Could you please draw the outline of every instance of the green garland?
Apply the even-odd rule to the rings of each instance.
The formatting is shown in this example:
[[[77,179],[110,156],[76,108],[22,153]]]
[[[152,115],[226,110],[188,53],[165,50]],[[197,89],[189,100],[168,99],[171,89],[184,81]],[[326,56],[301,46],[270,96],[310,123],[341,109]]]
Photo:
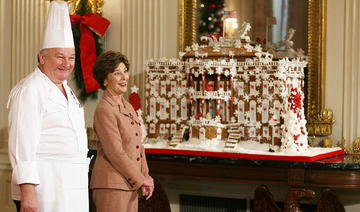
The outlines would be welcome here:
[[[98,95],[98,90],[90,92],[91,93],[86,93],[85,85],[83,77],[82,72],[80,57],[80,47],[79,49],[80,37],[81,33],[80,32],[80,24],[77,24],[72,26],[76,55],[75,65],[74,72],[74,77],[76,85],[79,91],[79,98],[82,102],[86,102],[89,99],[97,99]],[[87,1],[89,0],[84,0],[80,2],[80,4],[79,8],[75,13],[75,14],[83,16],[83,15],[91,13],[91,9],[87,6]],[[100,55],[101,54],[103,50],[102,48],[102,44],[100,40],[100,36],[92,32],[92,33],[94,37],[96,48],[96,56]]]

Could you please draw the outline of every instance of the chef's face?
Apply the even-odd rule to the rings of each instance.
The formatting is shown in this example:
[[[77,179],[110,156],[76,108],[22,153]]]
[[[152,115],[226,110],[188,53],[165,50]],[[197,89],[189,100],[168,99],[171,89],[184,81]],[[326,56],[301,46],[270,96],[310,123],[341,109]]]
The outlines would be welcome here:
[[[62,83],[63,81],[68,79],[74,68],[75,60],[75,49],[73,48],[51,48],[43,50],[39,53],[39,65],[42,72],[52,81],[56,84]]]
[[[111,94],[116,95],[120,95],[124,94],[127,90],[128,83],[129,77],[128,71],[124,63],[120,63],[115,69],[114,72],[108,74],[107,77],[104,82],[107,91],[108,90]]]

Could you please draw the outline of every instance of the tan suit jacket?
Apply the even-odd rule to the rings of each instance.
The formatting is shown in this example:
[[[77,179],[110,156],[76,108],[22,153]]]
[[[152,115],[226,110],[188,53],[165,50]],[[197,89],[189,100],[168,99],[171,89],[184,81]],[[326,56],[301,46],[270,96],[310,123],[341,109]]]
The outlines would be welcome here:
[[[145,179],[148,175],[148,168],[143,147],[141,143],[141,125],[136,113],[130,104],[122,97],[122,105],[108,92],[104,91],[103,96],[96,109],[94,117],[94,128],[99,140],[98,145],[98,151],[96,161],[92,173],[90,188],[107,188],[127,190],[136,190],[141,187]]]

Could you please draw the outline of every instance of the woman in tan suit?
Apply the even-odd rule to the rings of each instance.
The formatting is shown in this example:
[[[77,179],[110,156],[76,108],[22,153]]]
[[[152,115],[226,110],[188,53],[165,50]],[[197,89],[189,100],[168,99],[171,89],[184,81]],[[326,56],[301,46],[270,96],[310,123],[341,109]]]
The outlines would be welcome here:
[[[90,188],[93,189],[93,198],[97,212],[111,212],[115,211],[124,212],[137,212],[138,204],[138,190],[141,189],[142,194],[150,198],[154,189],[153,179],[149,175],[144,149],[141,143],[141,124],[136,113],[130,104],[124,99],[123,94],[128,90],[129,70],[129,63],[125,56],[118,52],[109,51],[99,55],[93,68],[93,73],[94,77],[104,90],[102,98],[97,106],[94,117],[94,128],[99,140],[97,158],[92,173]]]

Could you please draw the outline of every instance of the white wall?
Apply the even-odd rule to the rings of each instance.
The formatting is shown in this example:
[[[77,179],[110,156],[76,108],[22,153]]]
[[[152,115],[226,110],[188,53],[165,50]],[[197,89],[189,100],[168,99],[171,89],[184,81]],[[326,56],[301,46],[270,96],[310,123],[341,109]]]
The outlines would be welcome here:
[[[113,1],[107,0],[103,7],[104,12],[103,16],[112,22],[104,38],[105,50],[113,50],[120,51],[127,55],[131,63],[131,85],[137,85],[143,94],[144,76],[143,69],[145,60],[150,58],[167,57],[177,57],[177,0],[153,0]],[[0,143],[6,137],[7,113],[5,106],[10,87],[23,76],[32,71],[35,61],[35,55],[41,42],[41,36],[36,40],[37,44],[30,46],[24,54],[21,47],[29,41],[24,40],[30,29],[22,25],[16,25],[16,20],[13,20],[14,14],[23,12],[18,10],[13,10],[11,1],[1,1],[1,11],[0,15],[1,31],[0,43],[2,47],[0,51],[0,75],[1,79],[0,88],[0,131]],[[340,141],[343,136],[343,121],[344,106],[342,101],[344,97],[345,43],[345,2],[350,2],[355,0],[346,1],[328,0],[327,11],[327,35],[325,99],[325,106],[333,110],[336,121],[333,128],[333,136],[336,141]],[[86,126],[92,126],[92,117],[97,101],[89,101],[85,103]],[[36,3],[31,6],[46,8],[46,4],[40,4],[41,0],[32,0]],[[23,35],[15,37],[11,35],[15,29],[23,31]],[[31,14],[24,13],[23,18],[18,20],[31,19]],[[46,14],[43,8],[41,15],[36,17],[43,20]],[[36,27],[40,32],[44,23],[38,22]],[[23,58],[27,58],[25,65],[17,65],[23,63]],[[70,85],[75,88],[74,82],[70,79]],[[31,31],[34,37],[36,32]],[[22,1],[16,0],[14,4]],[[13,46],[17,47],[10,51]],[[355,139],[353,137],[347,140]]]
[[[113,1],[107,0],[103,7],[104,12],[103,16],[112,22],[104,38],[106,50],[114,50],[121,51],[129,57],[131,64],[131,78],[130,83],[139,86],[142,93],[144,79],[143,68],[145,59],[163,57],[177,57],[177,0],[153,0]],[[22,46],[29,42],[23,39],[28,33],[29,29],[22,25],[17,25],[13,18],[24,11],[13,10],[12,5],[20,0],[14,1],[1,1],[0,25],[0,43],[2,47],[0,51],[0,106],[0,143],[6,138],[7,112],[5,107],[7,96],[12,85],[23,76],[32,71],[33,67],[36,63],[35,57],[42,35],[33,31],[33,37],[38,34],[40,38],[35,40],[37,44],[23,52]],[[336,121],[333,128],[333,138],[338,142],[343,136],[343,119],[344,107],[342,101],[344,97],[345,43],[345,3],[355,0],[346,1],[328,0],[327,13],[327,42],[326,61],[325,106],[333,110]],[[92,115],[97,101],[90,101],[85,104],[86,126],[92,126]],[[41,4],[42,0],[34,0],[32,6],[43,8],[37,18],[43,20],[46,14],[43,10],[47,5]],[[23,29],[23,36],[12,36],[15,29]],[[31,18],[31,14],[25,13],[19,21]],[[39,21],[36,28],[41,32],[43,23]],[[74,82],[70,81],[70,85],[75,88]],[[24,57],[28,62],[24,63]],[[22,72],[15,75],[14,72]],[[16,39],[21,39],[18,43]],[[16,49],[11,49],[14,45]],[[348,140],[354,139],[349,137]]]
[[[3,149],[0,149],[0,211],[3,212],[14,212],[15,210],[15,206],[13,203],[10,193],[11,172],[11,168],[7,153],[7,151]]]
[[[11,40],[11,32],[9,29],[9,25],[11,14],[11,4],[7,3],[10,1],[0,1],[0,44],[1,48],[0,49],[0,148],[3,147],[6,140],[7,134],[7,109],[6,111],[7,96],[10,90],[10,75],[11,71],[10,66],[10,60],[9,56],[11,47],[9,40]]]
[[[358,38],[360,33],[360,1],[356,0],[339,1],[335,0],[327,0],[327,40],[326,63],[326,89],[325,102],[326,106],[334,111],[334,117],[336,121],[333,128],[333,136],[337,142],[344,138],[346,147],[351,150],[353,141],[360,136],[360,114],[359,110],[360,102],[360,88],[359,83],[360,77],[359,73],[360,65],[359,59],[360,55],[360,43]]]
[[[344,63],[344,51],[345,7],[345,1],[332,0],[328,0],[327,9],[327,31],[326,38],[327,36],[326,45],[326,69],[325,98],[325,104],[326,108],[332,109],[334,113],[334,118],[336,121],[333,127],[333,137],[335,141],[340,141],[342,137],[342,128],[343,122],[342,118],[343,112],[343,103],[342,105],[343,95]]]
[[[104,40],[104,51],[109,50],[120,51],[128,57],[130,64],[130,75],[129,88],[135,85],[139,88],[139,93],[141,96],[143,106],[144,104],[144,85],[145,79],[144,68],[144,64],[147,59],[165,57],[177,57],[177,0],[134,0],[130,1],[124,0],[119,1],[105,1],[103,8],[103,17],[107,18],[111,23],[106,33]],[[90,101],[85,103],[86,123],[87,126],[92,126],[92,118],[96,105],[97,101]]]
[[[22,0],[6,0],[4,1],[0,1],[0,52],[0,106],[0,148],[4,147],[4,140],[6,140],[7,134],[7,114],[8,112],[6,108],[7,98],[11,88],[13,86],[25,76],[29,73],[33,71],[37,63],[36,58],[36,54],[39,50],[42,43],[44,21],[49,2],[41,0],[24,1]]]
[[[360,28],[360,1],[356,0],[349,0],[345,2],[345,6],[344,39],[344,55],[343,53],[344,62],[343,71],[344,69],[343,89],[343,117],[342,135],[346,140],[345,144],[350,147],[352,146],[352,142],[360,135],[360,114],[359,110],[360,102],[360,87],[359,83],[360,79],[360,60],[359,62],[360,54],[360,44],[359,40]]]

